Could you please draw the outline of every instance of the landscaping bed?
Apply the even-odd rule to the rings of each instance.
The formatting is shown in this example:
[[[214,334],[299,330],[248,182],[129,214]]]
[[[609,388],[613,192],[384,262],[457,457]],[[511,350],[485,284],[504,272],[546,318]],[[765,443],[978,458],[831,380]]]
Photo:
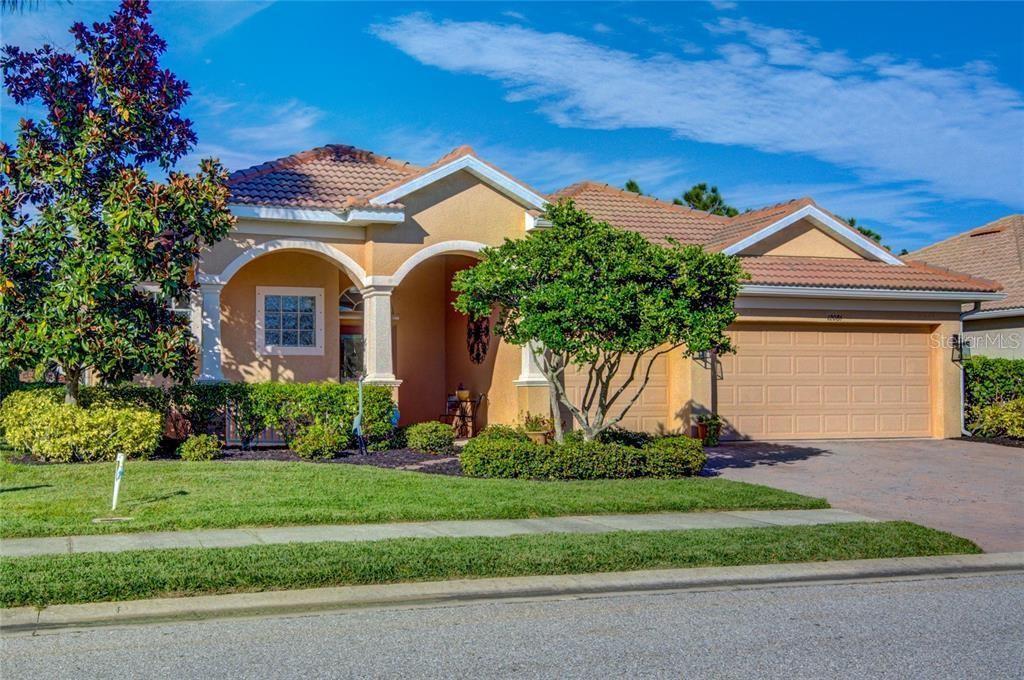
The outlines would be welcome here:
[[[257,591],[434,580],[756,564],[979,553],[973,542],[906,522],[884,522],[782,527],[584,534],[548,534],[506,537],[399,539],[369,543],[287,544],[236,548],[176,549],[0,559],[0,606],[9,607]]]
[[[969,437],[961,437],[962,440],[966,441],[988,443],[1009,447],[1024,448],[1024,439],[1007,437],[990,437],[973,436]]]
[[[130,517],[131,521],[98,525],[91,520],[110,516],[113,464],[23,465],[0,463],[0,537],[52,536],[204,528],[361,523],[456,519],[505,519],[583,514],[752,509],[799,509],[828,507],[826,501],[763,486],[712,478],[593,480],[589,481],[538,481],[470,478],[382,469],[368,465],[318,464],[265,460],[241,460],[229,463],[159,460],[128,462],[116,515]]]

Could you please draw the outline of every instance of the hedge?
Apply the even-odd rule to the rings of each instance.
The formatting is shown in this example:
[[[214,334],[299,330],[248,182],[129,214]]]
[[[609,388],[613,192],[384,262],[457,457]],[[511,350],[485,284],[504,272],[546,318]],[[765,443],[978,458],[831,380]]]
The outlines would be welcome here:
[[[575,480],[616,479],[643,477],[670,478],[697,475],[707,461],[700,441],[683,436],[652,439],[641,446],[581,440],[577,437],[569,437],[561,444],[539,445],[515,434],[508,437],[486,431],[466,443],[460,455],[461,466],[465,475],[477,477]]]
[[[982,356],[975,356],[964,360],[965,382],[965,406],[969,414],[974,409],[1000,402],[1005,402],[1024,397],[1024,359],[991,358]]]
[[[0,428],[8,444],[16,449],[29,452],[37,459],[56,462],[113,460],[119,452],[131,457],[148,457],[155,452],[161,440],[163,418],[158,411],[134,406],[118,406],[107,403],[98,403],[88,408],[63,403],[64,388],[45,388],[33,390],[19,390],[8,396],[0,406]]]
[[[341,433],[343,446],[354,444],[352,428],[358,409],[358,389],[355,383],[325,383],[221,383],[178,386],[168,389],[130,384],[81,388],[80,397],[81,411],[85,414],[102,411],[108,419],[113,417],[112,411],[155,414],[158,425],[158,444],[164,421],[174,412],[187,419],[192,434],[222,434],[225,413],[229,408],[245,446],[249,446],[263,430],[269,427],[282,434],[289,444],[306,428],[317,422],[329,423]],[[24,425],[44,431],[54,430],[56,426],[46,418],[56,417],[56,412],[45,409],[40,422],[32,410],[23,408],[22,395],[46,395],[41,404],[57,404],[63,401],[64,387],[25,385],[4,400],[2,408],[10,402],[17,405],[18,417],[10,416],[0,426],[5,431],[13,428],[15,434],[6,438],[16,448],[28,451],[43,450],[18,433],[18,418],[24,418]],[[363,433],[372,449],[386,446],[395,439],[390,419],[395,408],[390,389],[380,386],[363,385]],[[102,435],[87,452],[80,442],[71,447],[75,452],[67,460],[88,460],[116,455],[116,451]],[[73,416],[61,413],[76,429],[86,427],[88,416],[78,413]],[[57,458],[46,455],[47,459],[57,459],[66,456],[68,445],[62,445]],[[96,433],[93,423],[89,431]],[[135,455],[144,455],[140,448]]]
[[[972,428],[974,433],[986,437],[1007,437],[1017,439],[1024,439],[1024,396],[1013,400],[995,403],[980,407],[973,414]]]

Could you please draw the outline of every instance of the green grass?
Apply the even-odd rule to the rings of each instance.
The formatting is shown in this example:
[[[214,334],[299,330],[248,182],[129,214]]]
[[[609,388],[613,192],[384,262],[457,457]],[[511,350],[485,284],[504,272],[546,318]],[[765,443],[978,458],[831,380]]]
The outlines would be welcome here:
[[[917,556],[922,555],[976,553],[981,551],[968,540],[906,522],[886,522],[783,527],[596,534],[548,534],[495,538],[398,539],[371,543],[334,543],[292,544],[212,549],[177,549],[0,559],[0,606],[6,607],[317,587],[485,577],[602,572],[628,570]]]
[[[576,482],[541,482],[460,478],[353,465],[271,462],[205,462],[145,461],[128,463],[116,516],[131,516],[129,523],[93,524],[92,518],[109,516],[114,464],[32,465],[0,464],[0,537],[51,536],[202,528],[465,519],[515,518],[583,514],[740,509],[828,508],[826,501],[766,487],[713,478],[615,480]]]

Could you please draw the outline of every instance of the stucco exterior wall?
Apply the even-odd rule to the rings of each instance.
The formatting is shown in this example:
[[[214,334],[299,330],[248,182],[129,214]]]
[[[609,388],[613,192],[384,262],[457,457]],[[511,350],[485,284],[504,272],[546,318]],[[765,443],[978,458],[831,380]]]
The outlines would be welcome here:
[[[856,259],[862,258],[861,256],[807,220],[802,220],[755,244],[744,252],[749,255],[795,256]]]
[[[295,252],[279,252],[255,259],[240,270],[225,286],[221,294],[221,320],[223,371],[226,380],[249,382],[274,381],[308,381],[337,380],[339,375],[339,332],[337,320],[337,305],[339,281],[338,269],[332,264],[313,255]],[[257,350],[256,325],[256,286],[284,286],[324,288],[324,353],[320,356],[263,356]]]
[[[964,321],[964,336],[971,342],[971,354],[996,358],[1024,359],[1024,315],[1021,316]]]

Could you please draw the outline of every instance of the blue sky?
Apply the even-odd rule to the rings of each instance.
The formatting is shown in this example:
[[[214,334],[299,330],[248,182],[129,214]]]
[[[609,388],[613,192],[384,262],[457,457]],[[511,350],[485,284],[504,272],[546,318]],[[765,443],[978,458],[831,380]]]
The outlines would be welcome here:
[[[1018,3],[483,3],[448,4],[288,2],[166,2],[154,2],[153,21],[170,46],[164,64],[190,83],[194,94],[188,108],[201,142],[194,155],[217,155],[233,170],[325,143],[345,143],[425,164],[460,144],[470,144],[483,156],[541,190],[551,190],[585,178],[617,184],[634,177],[647,192],[668,199],[701,180],[718,185],[729,202],[746,209],[810,194],[826,207],[883,233],[890,247],[911,249],[1024,208],[1024,4]],[[64,28],[76,19],[95,20],[110,14],[113,3],[76,1],[2,18],[1,40],[29,47],[48,41],[70,47]],[[34,114],[4,97],[2,128],[3,139],[11,142],[18,116]]]

